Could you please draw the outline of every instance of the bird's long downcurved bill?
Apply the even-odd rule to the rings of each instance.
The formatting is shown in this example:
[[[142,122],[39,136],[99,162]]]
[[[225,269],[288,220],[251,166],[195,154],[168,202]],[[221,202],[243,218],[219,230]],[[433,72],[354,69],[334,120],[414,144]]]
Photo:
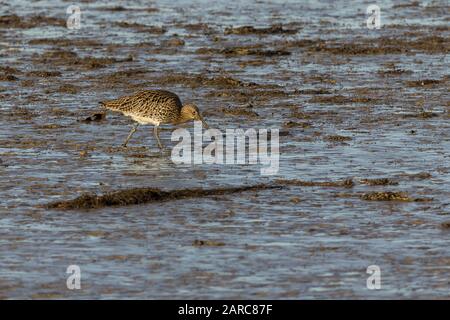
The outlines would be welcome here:
[[[209,129],[209,127],[205,120],[204,120],[202,116],[201,115],[199,120],[202,122],[202,123],[205,128],[205,129]]]

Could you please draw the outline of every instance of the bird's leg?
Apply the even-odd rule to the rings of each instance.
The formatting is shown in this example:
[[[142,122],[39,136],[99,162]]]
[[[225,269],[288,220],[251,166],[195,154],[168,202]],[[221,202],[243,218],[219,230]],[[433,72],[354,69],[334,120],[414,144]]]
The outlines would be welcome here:
[[[123,144],[123,147],[126,147],[127,145],[127,144],[133,135],[137,130],[137,128],[139,125],[139,123],[136,123],[131,130],[128,136]]]
[[[154,134],[158,144],[158,146],[162,151],[163,149],[163,147],[160,140],[159,135],[159,127],[160,126],[156,125],[154,127]]]

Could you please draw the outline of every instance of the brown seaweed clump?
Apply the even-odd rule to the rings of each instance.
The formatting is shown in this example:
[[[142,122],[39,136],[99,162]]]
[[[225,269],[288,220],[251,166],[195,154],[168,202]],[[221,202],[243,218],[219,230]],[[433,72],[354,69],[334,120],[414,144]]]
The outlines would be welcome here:
[[[247,108],[239,107],[241,108],[232,108],[228,107],[226,108],[222,108],[221,112],[222,112],[225,114],[235,116],[241,116],[249,118],[255,118],[260,116],[254,111],[250,110]]]
[[[291,52],[286,50],[280,49],[253,49],[242,47],[236,47],[232,48],[229,48],[221,49],[218,53],[228,56],[242,56],[251,55],[267,57],[282,56],[286,56],[291,55]]]
[[[307,122],[300,122],[292,121],[288,121],[283,124],[283,127],[288,128],[302,128],[304,129],[309,128],[313,125],[311,123]]]
[[[79,66],[86,69],[95,69],[104,68],[111,64],[127,62],[133,61],[134,57],[130,56],[120,59],[109,57],[79,57],[78,54],[72,51],[57,49],[59,50],[50,50],[45,52],[37,58],[37,62],[48,64],[66,65],[75,66]]]
[[[398,185],[398,182],[388,178],[378,178],[376,179],[364,179],[360,180],[361,183],[373,186],[380,185]]]
[[[237,35],[245,35],[254,34],[258,35],[275,34],[293,34],[297,33],[298,29],[286,29],[280,24],[276,24],[278,25],[273,25],[269,27],[263,28],[256,28],[252,26],[230,27],[225,29],[224,35],[228,35],[232,34]]]
[[[341,104],[362,103],[369,103],[374,101],[374,99],[367,97],[356,96],[352,97],[347,97],[340,95],[333,95],[331,96],[315,96],[308,101],[311,103],[320,103]]]
[[[38,70],[34,70],[36,71],[31,71],[27,73],[27,76],[38,77],[44,78],[53,77],[58,77],[62,75],[62,73],[58,71],[54,71]]]
[[[412,72],[411,70],[407,70],[398,68],[394,66],[392,68],[384,69],[379,69],[377,73],[381,76],[385,77],[401,75],[406,74],[411,74]]]
[[[124,80],[124,79],[128,79],[140,77],[148,71],[144,69],[137,69],[133,68],[131,69],[118,71],[105,75],[105,76],[101,78],[109,82],[120,82]]]
[[[409,87],[424,87],[428,88],[441,84],[445,83],[447,79],[445,78],[441,79],[427,79],[412,81],[406,81],[406,85]]]
[[[416,7],[420,7],[420,2],[418,1],[411,1],[413,2],[405,3],[395,4],[391,7],[395,9],[398,8],[403,8]]]
[[[17,69],[9,66],[0,66],[0,72],[3,72],[7,74],[16,74],[21,72]]]
[[[224,195],[250,191],[256,191],[270,189],[280,189],[282,186],[274,186],[263,184],[259,185],[210,189],[209,190],[200,188],[192,189],[185,189],[166,191],[156,188],[136,188],[118,191],[99,196],[95,194],[85,194],[72,200],[51,203],[46,205],[46,208],[53,209],[63,209],[67,210],[76,209],[91,209],[112,206],[122,206],[142,204],[145,203],[158,202],[188,198],[209,196],[214,195]]]
[[[142,32],[154,34],[163,34],[167,32],[167,29],[163,27],[154,26],[150,26],[142,24],[131,22],[121,21],[114,24],[117,26],[123,28],[132,28],[139,32]]]
[[[136,11],[152,13],[160,11],[159,10],[159,9],[155,7],[141,8],[125,7],[118,5],[120,6],[106,7],[96,7],[95,10],[100,11],[122,12],[127,11]]]
[[[305,181],[297,179],[289,180],[283,179],[279,179],[275,180],[276,183],[282,185],[302,186],[309,187],[319,186],[320,187],[340,187],[351,188],[355,185],[354,184],[353,180],[349,178],[342,181],[326,181],[322,182],[312,181]]]
[[[310,51],[317,52],[324,52],[339,55],[366,55],[389,54],[400,54],[406,52],[407,50],[401,47],[395,46],[386,46],[378,47],[362,44],[344,44],[336,46],[331,46],[319,45]]]
[[[5,73],[4,74],[0,74],[0,81],[15,81],[20,80],[15,76],[11,74]]]
[[[21,17],[14,14],[10,15],[6,15],[0,16],[0,28],[14,28],[27,29],[42,26],[57,26],[62,27],[66,26],[66,22],[64,19],[53,17],[47,17],[42,15],[38,15],[29,17]]]
[[[444,229],[450,229],[450,221],[446,221],[441,223],[441,228]]]
[[[201,74],[194,75],[176,74],[171,74],[161,77],[158,81],[159,83],[167,85],[168,84],[181,84],[190,86],[191,88],[195,88],[203,86],[213,86],[229,88],[244,87],[255,87],[258,85],[256,83],[246,82],[227,76],[209,77],[205,75]]]
[[[432,174],[428,172],[421,172],[413,174],[408,174],[407,177],[411,180],[421,180],[428,179],[432,177]]]
[[[71,38],[36,38],[34,39],[30,39],[28,42],[29,45],[52,45],[56,47],[88,47],[92,48],[97,47],[102,47],[104,43],[102,43],[97,40],[85,38],[79,38],[75,39]]]
[[[239,46],[220,48],[200,48],[196,50],[196,53],[202,55],[210,55],[221,54],[227,56],[254,56],[265,57],[286,56],[291,55],[291,52],[284,49],[283,48],[265,49],[260,45],[251,45],[249,46]]]
[[[331,142],[343,142],[352,140],[352,138],[347,136],[335,135],[329,135],[331,136],[327,136],[325,139]]]
[[[448,38],[433,35],[411,40],[403,40],[396,38],[386,38],[384,37],[359,43],[342,43],[326,41],[318,39],[312,42],[309,40],[301,42],[293,42],[292,45],[296,44],[304,46],[311,52],[317,52],[328,53],[338,55],[374,55],[397,54],[412,52],[443,53],[448,53],[450,49]]]
[[[409,197],[406,193],[402,192],[395,192],[387,191],[385,192],[374,192],[366,193],[361,196],[361,199],[365,200],[374,201],[413,201],[413,199]]]
[[[225,243],[219,241],[211,240],[199,240],[197,239],[193,241],[192,245],[197,247],[206,246],[210,246],[214,247],[225,246]]]
[[[417,113],[409,114],[405,114],[404,117],[407,118],[414,118],[423,119],[427,119],[435,117],[436,117],[440,116],[436,113],[429,111],[421,110],[423,111],[421,111]]]

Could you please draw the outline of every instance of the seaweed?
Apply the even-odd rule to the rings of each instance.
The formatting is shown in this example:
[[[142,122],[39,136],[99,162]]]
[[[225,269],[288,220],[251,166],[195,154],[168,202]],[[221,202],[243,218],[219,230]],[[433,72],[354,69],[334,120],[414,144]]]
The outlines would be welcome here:
[[[90,194],[85,194],[72,200],[49,203],[44,207],[51,209],[63,209],[67,210],[74,209],[90,209],[114,206],[121,206],[134,205],[146,203],[159,202],[189,198],[203,197],[215,195],[224,195],[244,192],[249,191],[255,191],[271,189],[279,189],[283,186],[275,186],[264,184],[260,184],[251,186],[231,187],[208,189],[197,188],[166,191],[156,188],[136,188],[117,191],[102,195]]]

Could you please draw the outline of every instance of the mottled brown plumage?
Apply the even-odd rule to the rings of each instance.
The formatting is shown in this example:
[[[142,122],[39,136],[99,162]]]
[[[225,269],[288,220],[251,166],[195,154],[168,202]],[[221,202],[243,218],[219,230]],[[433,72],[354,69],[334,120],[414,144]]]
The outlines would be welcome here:
[[[180,116],[182,105],[179,97],[175,94],[168,91],[158,90],[148,90],[146,91],[142,91],[130,96],[126,96],[113,100],[107,101],[102,103],[105,107],[111,110],[121,112],[125,115],[134,118],[147,118],[148,122],[157,124],[164,123],[176,123]],[[135,120],[141,123],[145,121]]]
[[[177,95],[171,92],[163,90],[145,90],[130,96],[126,96],[112,100],[100,102],[101,105],[110,110],[123,113],[125,116],[129,116],[138,123],[133,127],[124,144],[125,147],[129,140],[136,130],[139,124],[153,124],[155,136],[158,142],[158,146],[162,149],[162,145],[159,140],[158,127],[161,124],[178,124],[193,120],[198,120],[203,122],[207,128],[207,126],[202,117],[198,109],[195,105],[191,104],[182,105],[181,101]]]

